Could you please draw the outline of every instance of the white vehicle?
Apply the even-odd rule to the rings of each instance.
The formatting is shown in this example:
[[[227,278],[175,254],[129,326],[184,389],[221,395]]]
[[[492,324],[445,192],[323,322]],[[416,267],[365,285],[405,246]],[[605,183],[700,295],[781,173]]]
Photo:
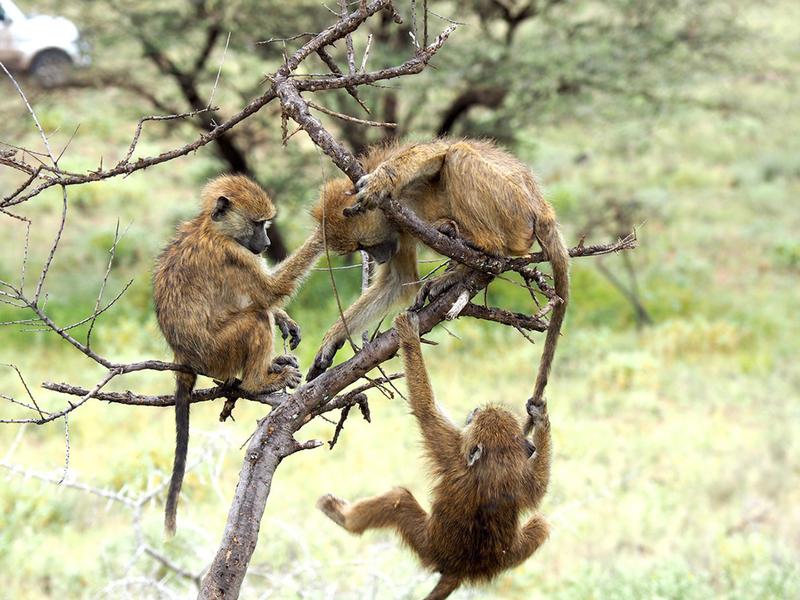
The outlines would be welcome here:
[[[0,0],[0,61],[9,69],[32,74],[42,85],[50,87],[62,84],[67,80],[72,66],[88,64],[89,59],[76,26],[67,18],[42,15],[27,16],[10,0]]]

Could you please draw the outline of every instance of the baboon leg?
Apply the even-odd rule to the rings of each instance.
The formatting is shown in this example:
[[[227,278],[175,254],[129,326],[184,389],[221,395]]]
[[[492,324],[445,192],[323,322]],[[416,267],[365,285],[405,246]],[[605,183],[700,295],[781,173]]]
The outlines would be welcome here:
[[[443,600],[459,587],[461,583],[461,579],[454,576],[442,575],[434,589],[426,596],[424,600]]]
[[[525,255],[533,243],[533,224],[526,209],[539,193],[531,176],[511,173],[507,166],[498,161],[497,156],[487,155],[473,142],[461,141],[450,145],[440,174],[442,187],[447,190],[451,211],[448,216],[459,224],[462,235],[481,247],[482,251],[497,255]]]
[[[404,488],[398,487],[383,495],[361,500],[342,507],[345,529],[354,533],[361,534],[367,529],[384,528],[394,528],[408,545],[413,550],[424,560],[427,555],[427,528],[428,516],[413,496],[410,491]]]
[[[273,325],[269,311],[254,309],[241,312],[231,317],[218,331],[215,336],[217,349],[216,353],[225,364],[226,373],[218,373],[226,378],[240,371],[242,375],[241,388],[251,392],[272,392],[291,384],[296,379],[299,383],[299,371],[292,364],[276,365],[273,361]]]
[[[549,527],[544,518],[540,515],[534,515],[523,527],[515,543],[512,547],[507,555],[507,568],[519,565],[532,555],[547,539],[549,535]]]
[[[375,199],[385,194],[396,196],[404,188],[420,180],[427,180],[435,176],[442,168],[449,146],[447,142],[436,141],[431,143],[415,145],[391,156],[379,165],[371,172],[361,178],[356,184],[358,200],[364,202],[368,208],[375,208]]]

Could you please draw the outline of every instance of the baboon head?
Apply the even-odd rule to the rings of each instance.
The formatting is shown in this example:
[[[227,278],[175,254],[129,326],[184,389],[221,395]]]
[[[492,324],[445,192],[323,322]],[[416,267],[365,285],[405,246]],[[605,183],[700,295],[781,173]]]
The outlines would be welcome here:
[[[487,405],[476,409],[469,415],[464,432],[464,443],[462,448],[468,467],[481,463],[490,463],[494,464],[501,460],[515,462],[525,461],[532,456],[535,449],[532,443],[524,437],[521,422],[512,412],[498,405]]]
[[[344,216],[344,209],[355,204],[354,185],[347,179],[343,178],[327,182],[322,188],[319,201],[312,211],[312,215],[323,227],[327,247],[336,252],[342,254],[363,250],[379,263],[385,263],[393,257],[399,248],[399,233],[388,221],[381,210],[376,209],[349,216]]]
[[[246,177],[225,175],[217,178],[208,183],[202,193],[204,211],[209,217],[214,228],[220,233],[233,239],[254,254],[261,254],[271,245],[267,232],[277,212],[269,196],[257,183]]]

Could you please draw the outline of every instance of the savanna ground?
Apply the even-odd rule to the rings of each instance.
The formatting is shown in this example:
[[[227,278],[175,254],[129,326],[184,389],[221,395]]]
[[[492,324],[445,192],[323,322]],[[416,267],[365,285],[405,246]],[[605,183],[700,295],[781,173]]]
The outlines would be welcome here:
[[[698,92],[711,103],[736,97],[738,110],[726,111],[679,103],[643,115],[624,106],[597,114],[591,107],[516,131],[515,151],[539,173],[572,244],[584,226],[583,201],[593,197],[637,198],[644,207],[639,249],[633,253],[643,300],[655,324],[637,329],[630,306],[587,258],[574,260],[572,303],[548,392],[555,447],[552,487],[541,508],[553,527],[551,538],[530,561],[481,590],[460,589],[455,598],[696,598],[767,599],[800,597],[800,369],[797,365],[800,258],[800,42],[797,6],[787,2],[752,11],[747,19],[762,36],[751,50],[755,68],[706,80]],[[432,587],[436,577],[424,574],[391,534],[375,531],[356,539],[332,524],[312,507],[325,491],[356,499],[403,483],[423,500],[428,484],[419,457],[419,433],[402,399],[371,392],[372,424],[352,415],[337,446],[294,455],[278,469],[243,598],[416,598]],[[98,350],[119,360],[170,356],[153,317],[149,277],[152,260],[178,221],[195,211],[197,189],[216,167],[205,152],[130,177],[71,190],[71,220],[51,276],[48,307],[61,323],[81,319],[93,306],[117,218],[125,232],[107,296],[133,277],[135,282],[114,310],[102,317],[95,334]],[[14,474],[2,474],[0,493],[0,569],[6,598],[119,598],[111,582],[155,568],[147,556],[130,566],[135,545],[129,509],[99,498]],[[209,562],[219,541],[242,458],[242,446],[264,408],[239,402],[234,422],[218,423],[220,403],[196,405],[192,411],[191,465],[181,500],[178,537],[162,541],[162,496],[145,506],[144,523],[147,540],[193,572]],[[173,411],[91,403],[70,419],[70,475],[88,485],[138,494],[169,477],[174,446]],[[531,387],[539,350],[511,331],[462,319],[428,336],[440,345],[423,349],[440,403],[459,421],[480,402],[499,401],[521,409]],[[118,156],[128,144],[136,113],[115,108],[118,93],[74,91],[35,98],[44,126],[65,141],[80,121],[80,133],[67,155],[66,166],[79,170],[97,165],[100,155]],[[31,383],[53,380],[91,386],[98,374],[95,366],[48,333],[32,333],[3,328],[0,362],[15,362]],[[2,461],[59,478],[64,464],[64,428],[59,424],[0,428]],[[298,357],[307,368],[326,325],[337,315],[326,270],[316,270],[289,309],[305,330]],[[305,168],[306,185],[281,207],[280,222],[295,247],[312,225],[306,211],[324,177],[335,173],[325,159],[305,165],[289,164],[276,146],[262,168],[275,171]],[[40,264],[56,222],[58,194],[53,190],[26,209],[39,223],[32,236],[33,265]],[[23,231],[4,220],[0,275],[14,278]],[[173,385],[169,374],[128,375],[123,386],[144,393],[168,393]],[[20,110],[0,128],[0,138],[34,145],[34,133]],[[520,309],[527,307],[524,291],[497,281],[488,292],[491,302]],[[340,292],[347,303],[357,294],[359,269],[337,271]],[[164,132],[154,128],[144,142],[148,153],[178,145]],[[193,596],[192,586],[164,569],[164,584],[180,597]],[[0,369],[0,391],[23,394],[12,370]],[[301,433],[329,440],[334,426],[318,421]],[[63,407],[64,398],[33,389],[41,404]],[[0,171],[0,191],[7,192],[18,180]],[[9,84],[2,83],[3,109],[15,103]],[[609,257],[604,265],[621,271],[621,258]],[[3,405],[3,417],[20,416],[11,405]],[[161,597],[153,588],[135,597]],[[19,317],[4,307],[3,320]]]

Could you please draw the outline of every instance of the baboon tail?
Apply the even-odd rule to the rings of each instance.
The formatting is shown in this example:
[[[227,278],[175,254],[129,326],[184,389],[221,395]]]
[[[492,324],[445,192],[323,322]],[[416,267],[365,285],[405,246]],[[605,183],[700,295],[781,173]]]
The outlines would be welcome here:
[[[552,310],[542,355],[532,397],[529,402],[537,405],[541,403],[551,368],[560,334],[561,327],[565,316],[569,297],[569,255],[555,220],[542,223],[537,221],[537,239],[545,252],[552,266],[555,293],[559,296],[561,302],[555,305]],[[528,418],[525,428],[525,435],[529,434],[533,427],[532,419]]]
[[[173,469],[170,482],[165,511],[165,536],[173,536],[176,531],[176,519],[178,499],[185,471],[189,437],[190,407],[190,396],[196,381],[196,374],[177,372],[176,376],[177,384],[175,399],[176,436],[176,446]]]
[[[435,588],[426,596],[424,600],[443,600],[459,587],[461,583],[461,579],[453,576],[442,574]]]

